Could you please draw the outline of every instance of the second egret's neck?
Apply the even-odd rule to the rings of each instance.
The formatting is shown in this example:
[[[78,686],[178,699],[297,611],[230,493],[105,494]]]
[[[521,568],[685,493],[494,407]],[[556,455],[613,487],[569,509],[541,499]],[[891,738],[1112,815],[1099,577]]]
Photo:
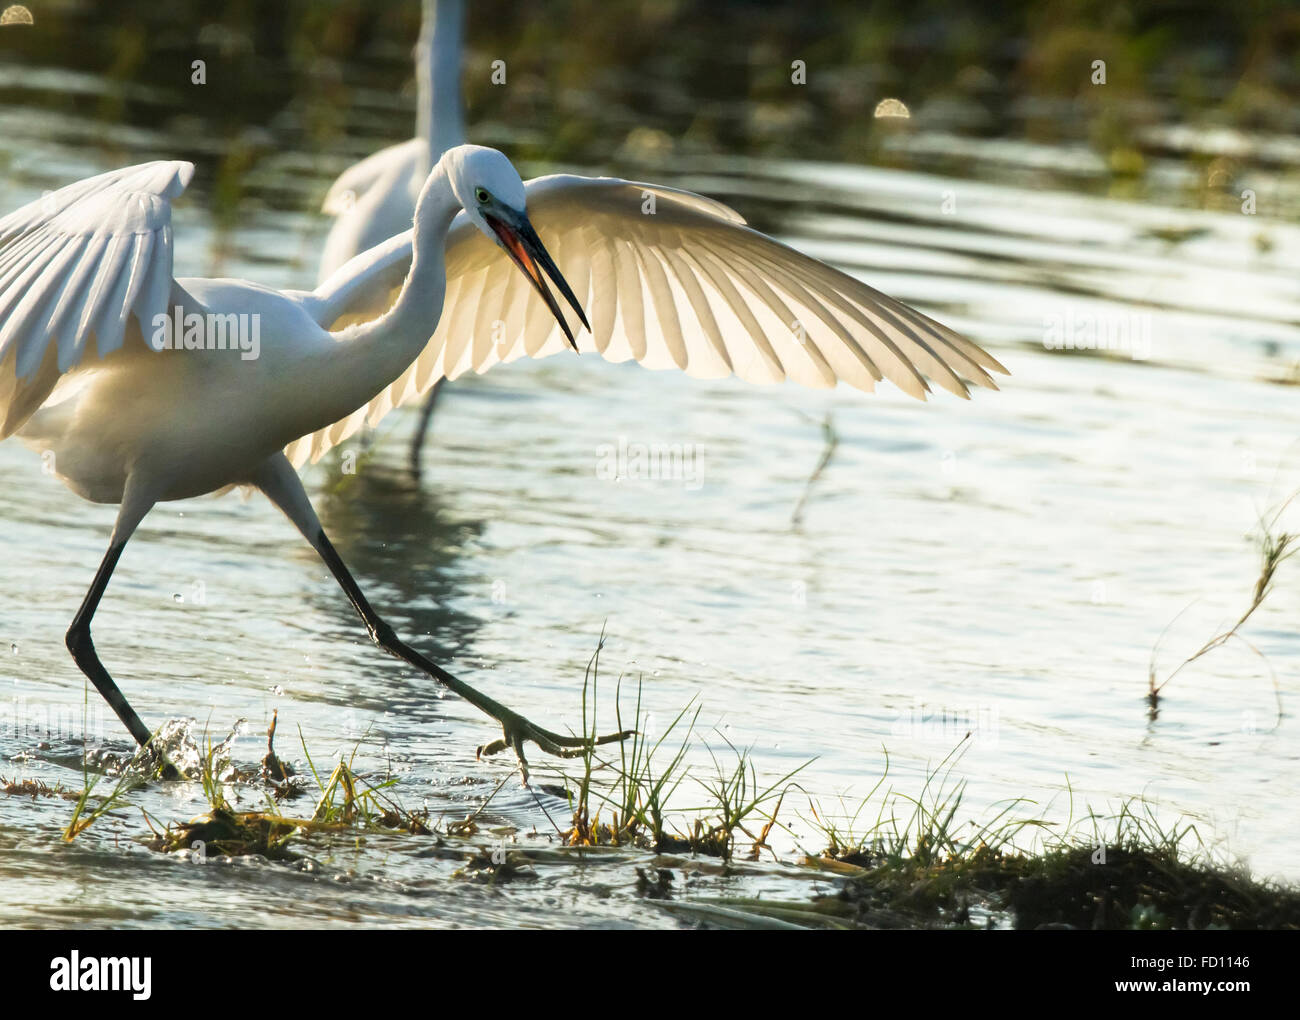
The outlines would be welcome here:
[[[428,167],[432,168],[447,149],[465,143],[465,134],[460,89],[461,53],[464,24],[464,0],[424,0],[422,29],[418,46],[419,54],[417,62],[418,89],[417,134],[429,147]]]
[[[461,207],[453,192],[444,164],[439,162],[426,182],[416,204],[411,266],[393,305],[380,318],[346,328],[338,334],[317,378],[317,402],[325,424],[341,419],[377,396],[410,366],[426,347],[441,317],[446,288],[445,249],[448,229]]]

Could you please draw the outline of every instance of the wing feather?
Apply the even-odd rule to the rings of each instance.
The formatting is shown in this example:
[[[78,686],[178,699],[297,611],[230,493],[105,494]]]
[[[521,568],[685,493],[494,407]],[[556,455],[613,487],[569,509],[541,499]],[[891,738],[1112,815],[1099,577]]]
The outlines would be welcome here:
[[[132,317],[138,319],[143,336],[150,334],[155,316],[165,311],[172,283],[171,200],[183,192],[194,172],[190,163],[161,161],[123,168],[80,181],[38,199],[0,219],[0,406],[0,439],[14,432],[44,401],[62,374],[77,368],[90,356],[92,335],[96,356],[101,358],[123,347]]]
[[[689,366],[682,366],[693,374],[702,374],[704,378],[731,375],[732,365],[717,320],[699,280],[686,264],[679,253],[670,248],[663,248],[662,253],[667,270],[685,295],[694,317],[694,324],[709,343],[707,352],[701,345],[692,352]]]
[[[683,249],[683,253],[693,261],[712,285],[723,306],[739,324],[739,328],[729,328],[724,334],[727,343],[730,360],[738,376],[746,381],[760,384],[779,382],[785,379],[784,368],[747,300],[738,290],[724,266],[718,262],[712,252],[702,245],[695,249]]]
[[[683,191],[614,179],[558,175],[526,183],[529,217],[589,316],[592,333],[578,332],[579,348],[613,361],[635,360],[653,368],[676,368],[705,379],[733,374],[748,382],[769,383],[788,379],[810,386],[833,386],[840,380],[867,392],[885,378],[913,397],[925,399],[928,379],[965,398],[969,385],[997,389],[989,372],[1007,373],[997,360],[967,338],[858,280],[747,227],[742,217],[721,203]],[[543,357],[568,349],[559,326],[513,263],[462,214],[453,224],[446,243],[447,288],[444,309],[430,343],[414,364],[364,411],[289,447],[294,464],[316,458],[369,419],[372,423],[389,410],[426,392],[442,375],[451,378],[523,356]],[[310,296],[319,322],[332,329],[381,315],[394,301],[411,262],[411,232],[356,257]]]

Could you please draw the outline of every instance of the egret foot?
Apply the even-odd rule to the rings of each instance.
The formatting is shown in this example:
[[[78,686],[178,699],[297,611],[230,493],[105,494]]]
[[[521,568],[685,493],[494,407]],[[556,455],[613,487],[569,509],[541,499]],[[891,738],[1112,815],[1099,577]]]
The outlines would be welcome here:
[[[176,767],[171,761],[164,759],[158,775],[161,780],[168,781],[178,781],[186,778]]]
[[[144,764],[152,776],[163,781],[179,781],[187,778],[172,761],[164,750],[157,745],[155,733],[148,744],[137,752],[142,758]]]
[[[535,725],[527,719],[507,709],[502,709],[496,716],[502,725],[503,737],[476,749],[476,757],[490,756],[510,748],[514,750],[519,763],[522,780],[526,786],[529,778],[528,766],[524,751],[524,744],[529,741],[533,742],[545,753],[564,758],[578,757],[589,751],[597,745],[622,741],[635,734],[636,730],[627,730],[591,738],[585,737],[563,736]]]
[[[187,778],[175,765],[155,741],[155,733],[145,745],[137,747],[134,755],[125,766],[133,768],[141,768],[148,778],[166,781],[175,781]]]

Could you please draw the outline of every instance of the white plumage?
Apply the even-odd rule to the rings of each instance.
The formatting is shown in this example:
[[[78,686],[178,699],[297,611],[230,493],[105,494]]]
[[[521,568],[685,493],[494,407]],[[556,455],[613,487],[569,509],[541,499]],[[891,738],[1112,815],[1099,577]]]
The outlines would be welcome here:
[[[415,48],[417,87],[417,113],[416,138],[381,149],[343,172],[329,189],[321,210],[335,219],[325,241],[317,279],[322,282],[349,259],[410,228],[417,197],[430,170],[446,150],[466,142],[459,84],[464,16],[463,0],[423,0],[423,17],[420,37]]]
[[[616,362],[632,359],[652,369],[680,369],[700,379],[735,374],[747,382],[772,383],[788,379],[812,387],[830,387],[840,380],[868,392],[883,378],[921,400],[928,391],[924,376],[959,396],[968,396],[967,383],[997,389],[988,371],[1007,372],[991,355],[949,328],[845,274],[747,227],[742,217],[724,204],[685,191],[617,179],[554,175],[525,183],[530,217],[591,320],[591,333],[578,333],[578,348]],[[563,333],[544,305],[529,299],[529,285],[504,254],[464,217],[454,222],[447,241],[447,310],[419,358],[373,401],[337,423],[291,444],[287,452],[296,466],[315,459],[368,424],[374,426],[395,406],[414,400],[442,377],[453,378],[526,356],[543,358],[566,349]],[[346,265],[317,288],[317,319],[338,325],[374,318],[390,305],[410,265],[410,230]]]
[[[172,278],[171,205],[194,173],[188,162],[157,162],[118,170],[73,184],[0,219],[0,429],[54,454],[54,471],[84,498],[121,505],[109,548],[66,639],[75,659],[142,746],[151,737],[94,652],[89,624],[129,537],[155,504],[242,484],[258,488],[287,515],[323,557],[378,643],[501,721],[504,736],[483,750],[521,749],[528,739],[552,754],[573,754],[585,741],[546,731],[460,681],[399,639],[366,600],[324,533],[293,468],[445,378],[523,357],[545,357],[565,347],[700,376],[830,386],[841,380],[868,391],[883,377],[917,398],[928,391],[924,375],[962,397],[972,384],[995,388],[988,371],[1006,371],[976,344],[865,284],[750,229],[735,212],[712,200],[673,189],[606,178],[546,177],[524,184],[506,158],[492,149],[461,145],[442,155],[419,192],[412,228],[345,263],[313,292],[277,291],[248,281]],[[254,321],[257,344],[227,343],[229,324]],[[564,311],[546,284],[547,276],[572,307]]]
[[[169,201],[182,193],[194,171],[190,163],[156,162],[109,172],[61,189],[0,219],[0,394],[0,405],[5,409],[0,438],[10,435],[47,397],[60,376],[81,362],[92,336],[100,357],[122,348],[131,315],[148,327],[157,313],[165,312],[172,284],[172,244]]]

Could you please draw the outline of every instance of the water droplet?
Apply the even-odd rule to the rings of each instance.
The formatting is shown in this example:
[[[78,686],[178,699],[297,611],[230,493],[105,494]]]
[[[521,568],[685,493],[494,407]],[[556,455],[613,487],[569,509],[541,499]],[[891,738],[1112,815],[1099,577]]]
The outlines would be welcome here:
[[[276,696],[282,696],[284,692],[283,687],[279,684],[274,684],[270,689],[272,693]]]
[[[184,596],[179,593],[174,593],[172,597],[175,602],[180,603],[184,603]]]

